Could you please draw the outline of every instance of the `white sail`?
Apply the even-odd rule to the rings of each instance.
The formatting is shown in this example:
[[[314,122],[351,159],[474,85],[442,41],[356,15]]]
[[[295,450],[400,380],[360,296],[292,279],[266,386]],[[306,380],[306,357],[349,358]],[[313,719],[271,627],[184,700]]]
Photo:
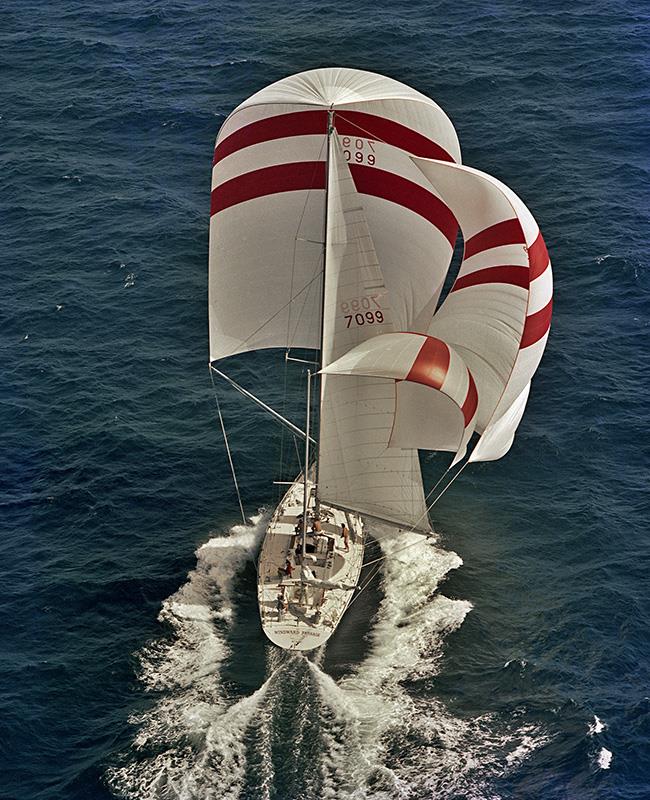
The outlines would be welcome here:
[[[368,377],[348,373],[343,377],[333,372],[322,376],[319,464],[319,495],[323,500],[340,504],[350,509],[425,529],[428,525],[417,449],[403,450],[389,446],[395,417],[396,387],[392,377],[370,372]],[[361,197],[357,191],[337,136],[331,139],[329,174],[323,334],[323,363],[326,367],[359,344],[394,330],[391,293],[387,290],[365,215]]]
[[[363,197],[366,214],[388,289],[395,295],[396,324],[406,330],[424,331],[431,317],[450,261],[457,230],[455,219],[409,156],[414,155],[453,161],[461,160],[453,124],[434,102],[409,87],[385,77],[357,70],[330,68],[300,73],[270,85],[241,104],[224,122],[217,139],[213,166],[209,265],[210,361],[261,348],[320,347],[323,236],[328,112],[334,111],[333,125],[340,137],[343,158],[349,161],[358,190]]]
[[[510,449],[514,441],[515,432],[523,416],[530,390],[530,383],[528,383],[520,395],[507,409],[504,414],[490,424],[469,457],[469,462],[496,460],[502,458]]]
[[[392,409],[393,417],[388,443],[389,448],[416,448],[454,452],[456,462],[464,456],[467,444],[474,430],[478,400],[475,383],[470,372],[458,354],[442,340],[421,334],[399,332],[380,335],[361,343],[324,368],[326,375],[368,376],[392,379],[395,384],[396,399]]]
[[[514,192],[493,177],[468,167],[435,160],[415,158],[416,163],[457,217],[465,240],[464,258],[457,278],[449,294],[431,321],[428,332],[450,344],[463,357],[476,381],[479,403],[476,429],[488,439],[474,451],[471,461],[500,458],[509,449],[524,408],[528,385],[539,364],[549,332],[552,306],[552,272],[544,241],[532,214]]]

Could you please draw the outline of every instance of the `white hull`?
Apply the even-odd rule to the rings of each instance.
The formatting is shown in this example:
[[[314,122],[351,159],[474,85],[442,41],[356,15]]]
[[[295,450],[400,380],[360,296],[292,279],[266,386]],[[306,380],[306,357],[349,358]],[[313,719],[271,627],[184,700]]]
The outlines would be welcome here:
[[[359,515],[342,511],[321,502],[319,512],[322,529],[321,535],[307,537],[307,554],[306,563],[315,580],[301,581],[300,548],[301,536],[296,533],[298,518],[303,512],[303,481],[300,477],[293,483],[276,510],[267,528],[258,563],[258,600],[262,627],[266,635],[274,644],[289,650],[311,650],[325,643],[335,630],[354,594],[362,567],[364,544],[363,524]],[[349,530],[349,551],[345,550],[341,529],[343,523]],[[287,576],[284,569],[288,557],[294,569],[292,576]],[[310,482],[308,488],[310,496],[308,514],[315,508]],[[278,595],[284,595],[287,602],[284,611],[278,601]]]

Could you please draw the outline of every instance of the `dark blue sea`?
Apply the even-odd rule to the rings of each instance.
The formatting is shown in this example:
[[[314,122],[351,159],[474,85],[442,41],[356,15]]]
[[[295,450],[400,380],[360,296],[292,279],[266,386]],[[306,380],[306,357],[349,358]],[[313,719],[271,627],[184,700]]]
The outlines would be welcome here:
[[[4,0],[0,13],[0,161],[1,380],[0,387],[0,795],[3,800],[314,800],[641,800],[650,797],[650,531],[649,527],[650,317],[648,250],[649,9],[642,1],[452,2],[121,0],[98,2]],[[556,284],[553,330],[515,445],[504,460],[470,466],[433,510],[439,541],[388,561],[322,652],[310,660],[274,649],[262,636],[255,601],[255,559],[267,513],[277,499],[279,433],[271,419],[226,392],[221,396],[246,510],[256,524],[241,525],[207,370],[207,246],[212,148],[218,128],[235,105],[273,80],[308,68],[347,65],[394,76],[437,100],[459,132],[464,162],[498,176],[522,196],[539,221],[552,258]],[[277,355],[263,352],[235,365],[239,379],[272,402],[280,397]],[[427,486],[433,482],[435,459],[422,456]]]

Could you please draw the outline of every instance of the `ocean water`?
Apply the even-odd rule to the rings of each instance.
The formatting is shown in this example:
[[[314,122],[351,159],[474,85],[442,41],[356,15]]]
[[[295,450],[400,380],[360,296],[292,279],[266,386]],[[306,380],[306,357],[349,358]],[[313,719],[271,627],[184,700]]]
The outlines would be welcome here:
[[[2,351],[0,481],[0,797],[4,800],[206,799],[637,800],[650,797],[650,604],[648,517],[649,330],[648,223],[649,14],[644,2],[421,2],[237,2],[108,0],[104,3],[5,1],[0,10],[0,65]],[[271,81],[300,70],[334,64],[373,70],[407,82],[439,102],[458,129],[465,162],[498,176],[523,196],[541,224],[553,261],[556,285],[554,325],[516,444],[503,461],[469,467],[434,509],[439,542],[399,552],[387,539],[385,568],[353,607],[326,649],[307,660],[267,645],[257,621],[254,563],[267,512],[275,503],[279,433],[259,412],[226,396],[225,409],[250,526],[240,524],[207,372],[206,271],[211,156],[217,128],[235,104]],[[281,395],[274,355],[261,354],[240,369],[271,400]],[[425,478],[431,483],[436,463],[424,457]]]

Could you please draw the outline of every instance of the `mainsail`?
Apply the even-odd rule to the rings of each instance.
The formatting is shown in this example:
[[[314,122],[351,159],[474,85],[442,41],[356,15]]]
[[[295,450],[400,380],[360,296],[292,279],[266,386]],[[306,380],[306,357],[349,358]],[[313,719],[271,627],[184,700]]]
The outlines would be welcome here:
[[[417,449],[405,450],[389,447],[396,409],[396,380],[378,373],[346,373],[354,377],[341,377],[342,373],[324,370],[321,394],[318,486],[321,499],[362,513],[371,514],[402,525],[426,526],[426,510]],[[345,158],[340,135],[333,133],[330,141],[325,276],[324,286],[322,363],[325,368],[361,343],[395,330],[392,296],[386,286],[363,206]]]

